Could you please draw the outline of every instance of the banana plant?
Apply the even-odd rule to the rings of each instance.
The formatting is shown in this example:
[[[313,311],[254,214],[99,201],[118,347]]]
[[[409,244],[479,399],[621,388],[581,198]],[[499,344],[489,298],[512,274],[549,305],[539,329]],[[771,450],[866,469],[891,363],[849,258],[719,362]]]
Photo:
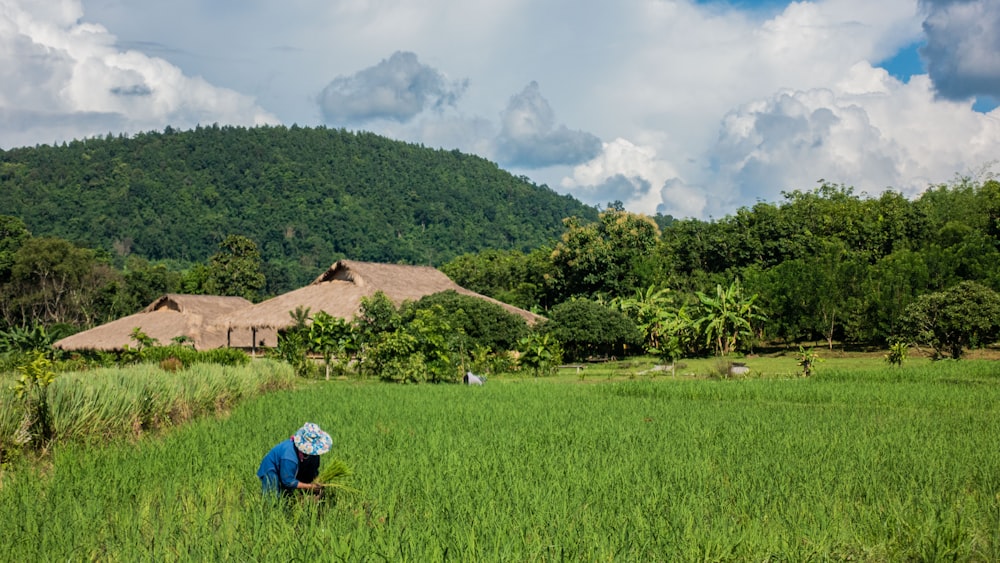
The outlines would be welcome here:
[[[758,295],[745,296],[740,281],[737,279],[726,288],[717,283],[715,297],[697,291],[701,307],[701,317],[695,321],[697,327],[704,333],[707,345],[713,345],[719,355],[725,356],[736,350],[741,342],[753,336],[753,322],[764,320],[764,316],[759,314],[755,302]]]

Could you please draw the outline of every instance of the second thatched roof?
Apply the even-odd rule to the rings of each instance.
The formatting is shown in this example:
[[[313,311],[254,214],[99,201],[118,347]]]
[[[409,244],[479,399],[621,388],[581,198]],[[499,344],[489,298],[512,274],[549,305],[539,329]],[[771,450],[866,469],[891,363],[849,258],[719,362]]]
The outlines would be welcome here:
[[[433,267],[400,265],[342,260],[333,265],[309,285],[273,298],[229,315],[224,320],[226,326],[232,329],[281,329],[292,325],[294,321],[289,313],[300,307],[307,308],[313,313],[324,311],[333,316],[350,320],[356,316],[360,310],[362,298],[371,296],[380,290],[398,306],[405,301],[414,301],[431,294],[450,290],[494,303],[534,324],[544,318],[535,314],[460,287],[444,274]]]
[[[157,340],[162,345],[170,344],[175,337],[186,337],[191,339],[196,349],[201,350],[216,348],[228,345],[226,329],[216,326],[219,319],[235,311],[249,307],[252,303],[240,297],[173,294],[165,294],[138,313],[130,315],[62,339],[54,343],[55,347],[66,350],[98,350],[102,351],[123,350],[125,345],[136,346],[130,335],[136,327],[148,336]],[[246,346],[250,345],[249,336],[246,336]]]

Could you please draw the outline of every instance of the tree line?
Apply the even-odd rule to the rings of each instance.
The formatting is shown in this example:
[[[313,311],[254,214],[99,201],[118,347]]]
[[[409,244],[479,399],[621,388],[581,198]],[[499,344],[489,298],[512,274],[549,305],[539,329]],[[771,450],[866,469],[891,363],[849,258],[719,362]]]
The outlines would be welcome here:
[[[718,220],[677,219],[660,228],[661,221],[628,212],[613,203],[592,223],[568,217],[560,239],[532,251],[494,250],[460,256],[441,269],[463,286],[524,308],[544,312],[566,301],[588,299],[627,313],[644,330],[647,348],[669,355],[747,351],[754,345],[816,343],[883,347],[902,340],[923,341],[940,357],[959,354],[949,342],[962,341],[961,347],[988,345],[997,339],[1000,311],[996,296],[1000,283],[1000,181],[959,178],[953,182],[934,186],[912,201],[892,190],[875,197],[855,193],[851,187],[823,183],[815,189],[790,191],[777,203],[761,202]]]

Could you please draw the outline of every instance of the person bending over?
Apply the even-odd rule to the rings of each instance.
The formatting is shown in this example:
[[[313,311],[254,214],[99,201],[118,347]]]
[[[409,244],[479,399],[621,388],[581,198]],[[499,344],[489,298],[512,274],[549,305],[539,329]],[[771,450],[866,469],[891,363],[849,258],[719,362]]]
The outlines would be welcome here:
[[[297,489],[316,490],[321,487],[313,482],[319,472],[319,456],[329,451],[332,446],[332,440],[329,434],[320,429],[318,425],[308,422],[287,440],[277,443],[264,457],[257,472],[265,493],[279,493],[290,496]]]

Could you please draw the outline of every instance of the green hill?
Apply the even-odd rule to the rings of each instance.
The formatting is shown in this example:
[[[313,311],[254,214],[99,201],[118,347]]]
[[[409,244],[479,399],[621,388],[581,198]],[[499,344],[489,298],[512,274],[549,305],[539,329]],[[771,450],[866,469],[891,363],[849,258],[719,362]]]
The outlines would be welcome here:
[[[244,128],[211,126],[183,132],[170,129],[136,135],[88,139],[57,146],[41,146],[0,151],[0,213],[22,218],[34,236],[55,236],[121,256],[132,254],[153,260],[202,261],[218,250],[218,243],[231,233],[247,236],[258,244],[269,275],[281,275],[290,286],[302,284],[338,258],[438,265],[464,253],[490,249],[530,250],[560,235],[562,218],[574,215],[595,220],[598,210],[500,169],[495,163],[456,151],[435,150],[366,133],[321,128],[279,127]]]

